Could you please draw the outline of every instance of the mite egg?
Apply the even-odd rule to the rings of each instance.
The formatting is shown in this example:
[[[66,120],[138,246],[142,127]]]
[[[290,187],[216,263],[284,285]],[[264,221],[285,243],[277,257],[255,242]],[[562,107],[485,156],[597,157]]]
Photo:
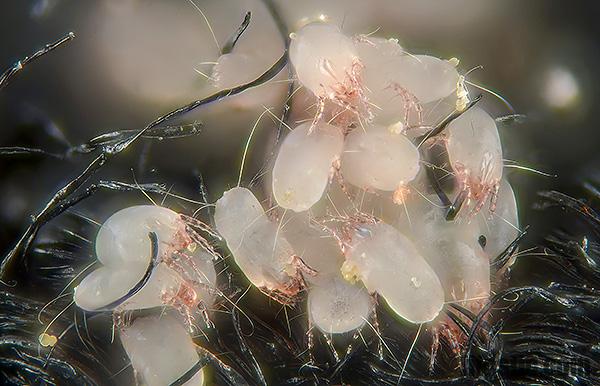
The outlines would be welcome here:
[[[420,167],[420,155],[415,145],[405,135],[393,133],[380,126],[369,126],[364,129],[358,128],[352,131],[346,138],[341,161],[341,171],[345,180],[351,184],[361,188],[388,191],[393,191],[410,182],[416,177]]]
[[[368,318],[373,307],[370,295],[360,283],[353,284],[343,279],[340,271],[344,258],[337,242],[331,235],[311,223],[309,216],[305,214],[299,214],[285,220],[284,233],[304,263],[314,270],[316,274],[304,276],[308,284],[308,312],[311,322],[324,333],[331,334],[343,333],[354,330],[362,326]]]
[[[308,296],[308,309],[309,317],[314,324],[323,332],[329,334],[336,334],[348,332],[356,329],[360,327],[367,321],[372,308],[371,298],[367,292],[362,286],[354,285],[346,281],[339,274],[326,276],[316,284],[310,288]]]
[[[444,292],[438,276],[416,248],[412,241],[391,226],[383,223],[357,225],[346,253],[346,260],[342,269],[344,276],[348,279],[356,278],[361,280],[370,292],[379,294],[396,314],[410,322],[417,323],[429,322],[435,318],[443,307],[444,299]]]
[[[170,385],[196,366],[200,359],[192,339],[179,321],[169,315],[157,315],[135,319],[133,323],[120,331],[120,340],[131,362],[131,365],[143,384],[150,386]],[[203,370],[199,369],[188,381],[181,385],[204,385],[204,377]]]
[[[406,220],[400,226],[411,238],[425,259],[436,273],[444,289],[446,301],[456,301],[479,300],[479,304],[483,303],[482,300],[488,297],[490,290],[490,271],[489,260],[485,254],[479,242],[479,238],[482,232],[479,222],[466,219],[447,221],[445,217],[446,210],[431,204],[437,197],[429,196],[427,200],[421,199],[417,202],[411,202],[408,209],[415,220],[409,225]]]
[[[294,296],[299,290],[297,285],[293,263],[294,252],[291,246],[278,230],[277,225],[270,220],[265,213],[260,203],[249,189],[238,187],[226,191],[216,204],[215,219],[217,230],[223,237],[237,264],[246,276],[255,286],[270,291],[278,291],[285,295]]]
[[[338,159],[341,154],[344,140],[341,130],[322,121],[311,129],[311,123],[304,123],[292,130],[283,141],[273,168],[272,188],[275,199],[281,207],[298,212],[304,211],[310,208],[320,199],[328,184],[332,170],[334,161]]]

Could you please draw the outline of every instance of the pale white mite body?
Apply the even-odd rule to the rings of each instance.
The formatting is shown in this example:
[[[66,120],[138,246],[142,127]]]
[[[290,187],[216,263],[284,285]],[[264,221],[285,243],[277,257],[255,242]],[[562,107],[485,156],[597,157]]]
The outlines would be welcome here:
[[[344,257],[335,238],[315,224],[311,224],[311,218],[306,212],[297,214],[286,215],[283,221],[283,225],[281,231],[285,238],[289,241],[295,252],[307,266],[316,271],[317,275],[306,275],[305,279],[310,284],[318,282],[325,276],[338,273],[341,266],[344,260]]]
[[[417,98],[422,103],[429,103],[446,97],[456,92],[457,85],[459,80],[459,75],[455,67],[448,61],[427,55],[415,55],[407,54],[402,56],[398,62],[391,65],[391,69],[385,69],[383,72],[394,73],[391,81],[405,88]]]
[[[299,214],[286,221],[284,233],[302,260],[312,269],[316,271],[316,276],[306,275],[305,278],[308,283],[308,312],[311,322],[321,331],[328,334],[338,334],[352,331],[360,327],[368,320],[373,308],[372,298],[360,283],[353,284],[343,279],[340,271],[344,258],[337,242],[330,234],[310,224],[310,220],[307,215]]]
[[[385,126],[395,126],[397,130],[405,130],[410,127],[434,123],[436,118],[447,110],[440,108],[440,100],[451,95],[456,91],[459,75],[455,67],[447,61],[426,55],[413,55],[405,51],[393,39],[371,38],[358,37],[356,42],[357,50],[363,67],[361,78],[370,107],[375,122]]]
[[[289,51],[290,60],[294,67],[299,82],[319,98],[334,100],[338,99],[348,91],[354,89],[359,63],[358,54],[352,40],[343,34],[336,25],[321,23],[312,23],[303,27],[298,31],[291,35],[291,41]]]
[[[345,180],[355,186],[366,189],[375,189],[385,191],[393,191],[410,182],[415,178],[420,168],[420,155],[415,145],[405,135],[393,133],[381,126],[369,126],[364,129],[358,128],[351,132],[346,138],[341,161],[341,171]]]
[[[342,269],[345,278],[349,280],[356,278],[361,280],[369,291],[382,297],[397,315],[413,323],[422,323],[431,321],[437,317],[444,304],[444,290],[436,274],[417,249],[412,241],[391,226],[383,223],[357,225],[345,254],[346,260]]]
[[[294,296],[299,290],[293,259],[295,255],[294,250],[278,229],[278,225],[268,218],[260,203],[249,189],[238,187],[226,191],[216,204],[215,219],[217,230],[224,238],[230,251],[236,262],[245,275],[255,286],[270,291],[278,291],[285,295]]]
[[[138,318],[130,325],[120,330],[120,339],[134,370],[144,384],[150,386],[159,386],[168,385],[176,381],[188,371],[196,366],[200,358],[193,341],[183,325],[176,319],[167,314]],[[205,384],[203,370],[201,369],[182,385],[196,386]]]
[[[488,198],[492,199],[490,209],[494,209],[495,198],[503,172],[503,164],[502,149],[500,139],[495,121],[491,116],[479,107],[473,107],[452,121],[445,130],[446,147],[451,166],[456,175],[460,191],[466,193],[468,201],[475,201],[474,212],[478,212]]]
[[[471,300],[478,300],[474,304],[482,304],[489,295],[490,291],[490,269],[489,260],[479,243],[479,237],[482,233],[479,222],[466,219],[447,221],[445,217],[446,209],[432,205],[429,201],[434,202],[438,197],[430,196],[428,201],[423,199],[409,206],[409,210],[414,218],[420,219],[409,225],[405,223],[399,226],[409,234],[424,257],[437,274],[444,289],[446,301],[469,301],[465,304],[470,305]]]
[[[510,184],[505,178],[501,180],[498,193],[495,210],[492,214],[482,213],[478,214],[478,219],[482,232],[486,239],[484,250],[491,260],[498,256],[516,239],[520,232],[519,227],[518,210],[515,195]]]
[[[102,308],[127,294],[142,278],[150,267],[152,247],[148,234],[153,231],[158,237],[158,262],[146,284],[135,294],[117,307],[124,310],[150,308],[170,304],[177,306],[181,299],[177,298],[184,293],[199,302],[212,303],[212,296],[208,288],[214,287],[216,280],[216,274],[211,256],[200,248],[188,249],[195,245],[186,231],[186,226],[179,214],[163,207],[143,205],[126,208],[115,213],[102,225],[98,233],[95,244],[97,257],[102,266],[85,277],[75,289],[74,298],[75,302],[80,308],[91,311]]]
[[[328,184],[334,162],[339,158],[342,151],[344,138],[340,129],[323,122],[311,128],[311,123],[304,123],[292,130],[283,141],[273,168],[272,187],[274,198],[281,207],[298,212],[304,211],[310,208],[320,199]]]

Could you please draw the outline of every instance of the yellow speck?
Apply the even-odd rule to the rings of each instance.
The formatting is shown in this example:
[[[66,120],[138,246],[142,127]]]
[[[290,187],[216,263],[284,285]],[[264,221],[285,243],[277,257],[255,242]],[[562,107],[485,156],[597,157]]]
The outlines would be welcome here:
[[[403,122],[399,121],[393,124],[388,127],[389,132],[396,135],[401,134],[405,132],[405,126]]]
[[[449,59],[448,62],[455,67],[457,67],[459,65],[460,61],[458,58],[454,57],[453,57]]]
[[[340,273],[341,272],[344,279],[349,282],[353,284],[357,282],[359,274],[356,266],[348,261],[345,261],[340,269]]]
[[[46,333],[43,333],[39,335],[39,343],[44,347],[53,347],[57,342],[57,337],[53,335],[50,335]]]
[[[187,250],[192,253],[196,250],[198,245],[196,244],[198,243],[193,242],[189,244],[188,243]]]

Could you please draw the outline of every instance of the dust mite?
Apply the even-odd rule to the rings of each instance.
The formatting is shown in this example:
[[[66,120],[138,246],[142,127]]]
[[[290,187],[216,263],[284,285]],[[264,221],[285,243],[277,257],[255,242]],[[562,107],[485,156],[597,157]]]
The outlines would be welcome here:
[[[114,306],[115,309],[123,310],[142,309],[166,305],[177,308],[192,324],[200,303],[211,304],[213,295],[210,288],[214,288],[216,277],[212,256],[195,242],[199,238],[186,224],[180,215],[166,208],[148,205],[142,205],[126,208],[113,214],[101,227],[96,238],[96,254],[101,266],[86,276],[75,289],[74,294],[75,303],[84,310],[93,311],[104,309],[127,294],[140,280],[148,275],[149,267],[153,267],[142,288]],[[151,248],[156,253],[156,257],[150,258],[148,252]]]

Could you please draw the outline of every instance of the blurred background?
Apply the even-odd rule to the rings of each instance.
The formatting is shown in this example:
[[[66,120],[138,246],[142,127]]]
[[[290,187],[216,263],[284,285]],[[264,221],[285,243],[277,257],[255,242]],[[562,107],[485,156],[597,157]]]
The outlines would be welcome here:
[[[247,11],[252,11],[252,21],[235,49],[251,57],[238,82],[253,80],[281,56],[284,38],[264,4],[258,0],[168,0],[76,1],[70,0],[4,0],[0,14],[0,68],[4,68],[72,30],[77,38],[23,70],[0,94],[0,146],[28,146],[58,153],[103,133],[127,129],[140,129],[161,114],[218,90],[208,78],[221,47],[238,27]],[[402,46],[415,53],[426,53],[445,58],[458,57],[462,72],[481,65],[468,79],[506,98],[516,113],[527,115],[524,121],[500,126],[506,160],[553,175],[550,177],[518,169],[506,169],[518,198],[522,225],[531,225],[529,242],[533,244],[558,225],[551,215],[534,210],[537,190],[554,189],[577,195],[582,181],[600,182],[600,167],[598,122],[600,43],[598,24],[600,6],[588,1],[481,1],[477,0],[425,1],[371,0],[367,1],[279,0],[272,2],[289,32],[309,21],[324,17],[340,25],[348,34],[373,32],[377,36],[397,38]],[[164,183],[174,191],[196,200],[201,200],[198,176],[202,174],[211,203],[228,187],[236,185],[243,148],[254,122],[267,107],[279,116],[288,87],[285,70],[277,79],[223,103],[190,113],[179,122],[198,124],[203,132],[197,136],[166,141],[141,141],[114,160],[96,178],[114,180]],[[39,157],[0,158],[0,251],[7,251],[26,226],[30,215],[37,212],[60,186],[76,175],[92,159],[87,156],[75,156],[62,160]],[[101,222],[116,209],[148,200],[140,193],[103,193],[81,204],[78,209]],[[243,180],[247,184],[263,165],[278,124],[267,115],[258,126],[249,154],[249,164]],[[510,107],[484,90],[483,106],[495,116],[511,114]],[[166,203],[174,209],[193,210],[197,207],[171,198]]]

